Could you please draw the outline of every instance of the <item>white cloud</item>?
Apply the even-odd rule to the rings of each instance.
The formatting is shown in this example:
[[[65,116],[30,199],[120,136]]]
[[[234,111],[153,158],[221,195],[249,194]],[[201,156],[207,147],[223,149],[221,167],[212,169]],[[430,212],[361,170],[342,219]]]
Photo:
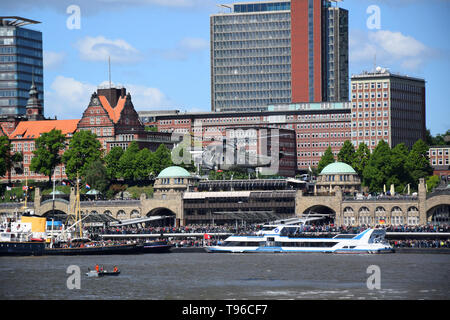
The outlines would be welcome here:
[[[186,60],[195,53],[199,53],[209,48],[209,42],[202,38],[186,37],[181,39],[174,48],[166,49],[162,50],[158,49],[153,50],[156,54],[167,60]]]
[[[55,70],[59,68],[63,63],[66,55],[64,52],[60,52],[44,51],[43,54],[43,58],[44,68],[48,70]]]
[[[50,90],[47,90],[45,94],[45,115],[52,118],[56,115],[58,119],[80,119],[84,111],[89,104],[92,93],[96,91],[98,86],[93,84],[79,81],[73,78],[62,76],[57,76],[50,86]],[[172,107],[176,105],[158,88],[147,87],[142,85],[126,84],[124,86],[131,95],[133,104],[136,110],[144,110],[159,109],[162,107]],[[105,85],[109,83],[105,81],[99,85]]]
[[[140,110],[159,109],[162,107],[170,107],[175,105],[161,90],[157,88],[147,87],[140,85],[136,85],[130,84],[126,86],[127,90],[131,95],[133,104],[136,110]]]
[[[411,36],[405,35],[400,32],[394,32],[387,30],[370,31],[367,33],[357,30],[352,30],[350,34],[349,45],[350,62],[363,62],[372,65],[375,58],[378,64],[383,66],[392,65],[398,65],[402,68],[412,71],[418,71],[432,58],[436,56],[436,51],[428,47],[424,44]]]
[[[58,119],[77,119],[81,118],[83,112],[89,104],[91,94],[96,90],[96,86],[88,83],[84,83],[69,77],[57,76],[50,86],[50,90],[45,90],[45,115],[52,118],[56,115]]]
[[[206,40],[202,38],[196,38],[186,37],[181,40],[179,44],[179,47],[186,50],[193,51],[197,51],[207,49],[209,46],[209,42]]]
[[[102,36],[92,37],[88,36],[78,41],[75,45],[79,52],[81,59],[89,61],[108,61],[108,57],[110,57],[112,62],[121,63],[132,63],[140,61],[142,57],[141,53],[123,39],[110,40]]]

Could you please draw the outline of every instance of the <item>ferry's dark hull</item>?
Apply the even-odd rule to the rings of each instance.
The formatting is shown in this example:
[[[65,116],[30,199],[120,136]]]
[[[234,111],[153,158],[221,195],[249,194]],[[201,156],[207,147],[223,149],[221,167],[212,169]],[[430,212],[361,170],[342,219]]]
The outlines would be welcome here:
[[[160,242],[156,241],[154,242],[147,242],[143,244],[143,248],[142,249],[143,253],[169,253],[172,246],[168,244],[165,242]]]
[[[0,256],[28,256],[32,255],[35,256],[39,256],[45,254],[45,242],[5,242],[1,241],[0,244]]]
[[[78,248],[45,248],[45,255],[102,255],[125,254],[135,254],[142,253],[142,245],[133,244],[125,245],[120,245],[98,246]]]

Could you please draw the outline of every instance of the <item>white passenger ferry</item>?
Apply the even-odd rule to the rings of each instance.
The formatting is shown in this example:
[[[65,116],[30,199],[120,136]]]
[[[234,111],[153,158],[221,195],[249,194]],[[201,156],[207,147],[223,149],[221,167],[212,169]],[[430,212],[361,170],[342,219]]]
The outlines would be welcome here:
[[[308,237],[302,231],[302,226],[286,225],[269,225],[263,227],[256,235],[250,236],[233,235],[229,237],[220,245],[205,247],[206,251],[212,253],[309,253],[315,252],[328,253],[387,253],[394,252],[393,248],[385,239],[385,229],[367,229],[358,234],[341,234],[331,237],[322,236],[318,237]]]

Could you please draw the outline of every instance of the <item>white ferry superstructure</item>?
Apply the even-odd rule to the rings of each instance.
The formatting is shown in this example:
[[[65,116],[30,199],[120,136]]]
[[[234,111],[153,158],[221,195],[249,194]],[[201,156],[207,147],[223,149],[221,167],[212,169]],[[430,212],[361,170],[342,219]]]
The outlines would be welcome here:
[[[361,254],[384,253],[390,253],[395,252],[393,248],[385,239],[385,229],[367,229],[358,234],[341,234],[331,237],[307,237],[301,231],[301,226],[285,225],[275,225],[273,226],[266,226],[255,235],[233,235],[224,240],[222,244],[214,246],[205,247],[205,250],[210,253],[313,253],[317,252],[322,253],[357,253]]]

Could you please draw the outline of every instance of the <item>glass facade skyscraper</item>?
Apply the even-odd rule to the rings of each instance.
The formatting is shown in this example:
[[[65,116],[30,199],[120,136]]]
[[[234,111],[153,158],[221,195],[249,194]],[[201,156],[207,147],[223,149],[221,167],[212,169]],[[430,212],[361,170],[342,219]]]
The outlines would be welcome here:
[[[253,111],[264,110],[271,104],[331,101],[348,101],[348,11],[332,5],[329,0],[304,0],[268,1],[238,3],[228,6],[230,12],[211,15],[211,97],[212,111]]]
[[[241,111],[256,110],[261,107],[271,104],[291,102],[291,85],[290,18],[290,2],[246,4],[234,4],[233,14],[220,14],[211,16],[211,52],[212,84],[212,111],[218,111],[234,110]]]
[[[42,33],[37,31],[22,27],[25,25],[39,23],[39,22],[19,17],[0,17],[0,116],[10,116],[25,115],[27,102],[33,78],[38,93],[38,97],[43,103],[43,66]]]

